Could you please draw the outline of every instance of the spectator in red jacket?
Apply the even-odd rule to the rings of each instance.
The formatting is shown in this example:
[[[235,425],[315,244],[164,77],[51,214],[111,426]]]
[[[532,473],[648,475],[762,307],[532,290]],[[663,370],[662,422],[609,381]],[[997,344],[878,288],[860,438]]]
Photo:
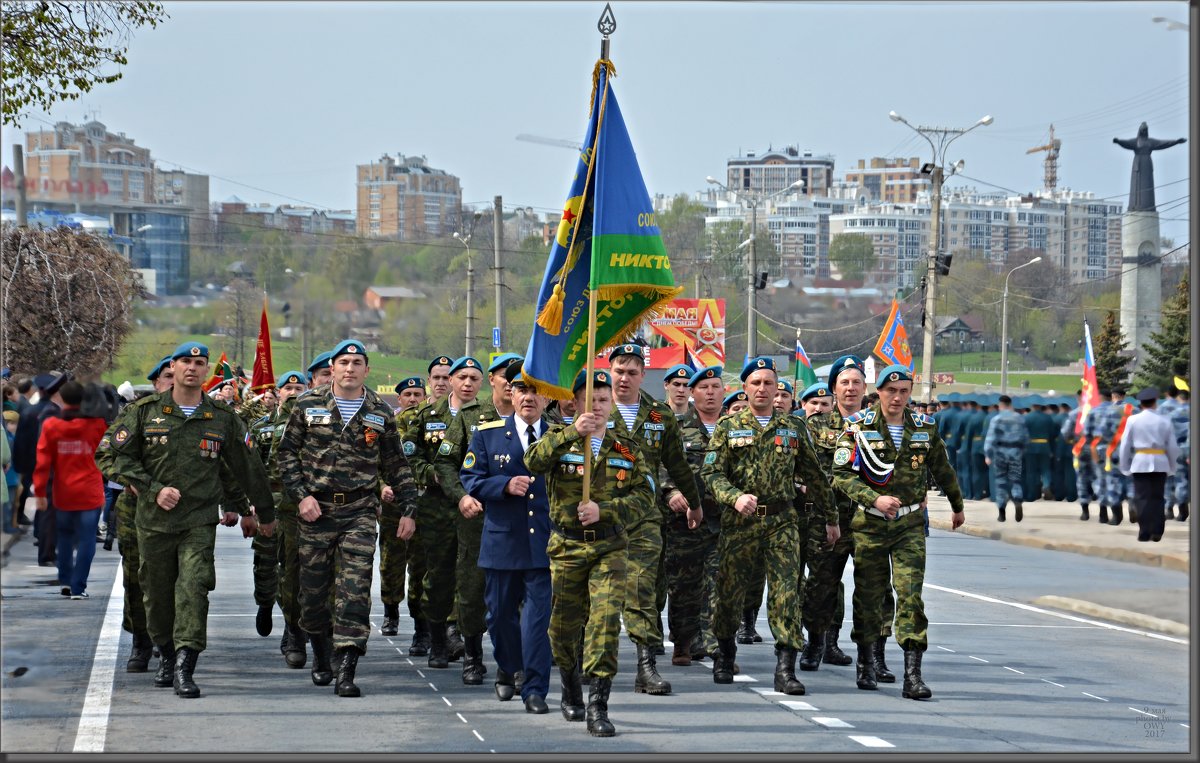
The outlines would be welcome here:
[[[83,385],[71,380],[62,386],[60,395],[64,405],[61,417],[46,419],[37,442],[37,459],[33,479],[33,492],[38,509],[45,509],[47,490],[52,488],[56,510],[58,576],[62,594],[75,599],[87,599],[86,585],[95,551],[97,527],[104,501],[104,481],[93,457],[107,427],[104,418],[83,417],[79,409],[84,393]]]

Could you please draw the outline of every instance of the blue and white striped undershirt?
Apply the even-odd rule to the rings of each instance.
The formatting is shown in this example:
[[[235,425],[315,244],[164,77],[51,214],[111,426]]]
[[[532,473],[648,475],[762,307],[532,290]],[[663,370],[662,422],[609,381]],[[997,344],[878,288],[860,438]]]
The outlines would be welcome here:
[[[897,449],[899,449],[901,445],[903,437],[903,424],[895,425],[888,424],[888,428],[891,434],[892,439]]]
[[[603,438],[601,437],[591,437],[591,447],[593,454],[594,459],[598,455],[602,446]]]
[[[334,396],[334,400],[337,406],[344,425],[349,422],[362,406],[365,400],[365,394],[356,399],[346,399]]]
[[[184,413],[185,417],[190,417],[194,412],[199,405],[194,405],[188,406],[180,405],[179,408]]]
[[[456,417],[459,409],[455,408],[451,406],[448,409],[452,417]]]
[[[574,416],[563,416],[563,421],[565,425],[571,425],[574,420]]]
[[[632,404],[627,404],[617,403],[616,405],[619,410],[628,430],[632,432],[640,405],[640,401]]]
[[[715,429],[716,424],[715,423],[711,425],[701,422],[701,423],[705,430],[707,434],[711,437]]]
[[[765,428],[771,419],[773,416],[760,416],[756,415],[755,417],[760,425]]]

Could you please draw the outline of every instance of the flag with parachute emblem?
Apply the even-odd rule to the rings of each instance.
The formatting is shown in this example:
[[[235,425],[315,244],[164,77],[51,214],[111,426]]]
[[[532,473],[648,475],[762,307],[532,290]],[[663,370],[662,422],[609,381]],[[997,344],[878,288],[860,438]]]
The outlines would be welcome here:
[[[683,290],[676,285],[651,203],[610,79],[616,73],[610,61],[601,60],[594,69],[589,121],[583,147],[549,256],[536,306],[536,319],[522,369],[523,378],[540,393],[556,399],[570,398],[574,379],[589,360],[589,299],[596,300],[595,353],[601,352],[622,342],[649,316],[655,315]]]

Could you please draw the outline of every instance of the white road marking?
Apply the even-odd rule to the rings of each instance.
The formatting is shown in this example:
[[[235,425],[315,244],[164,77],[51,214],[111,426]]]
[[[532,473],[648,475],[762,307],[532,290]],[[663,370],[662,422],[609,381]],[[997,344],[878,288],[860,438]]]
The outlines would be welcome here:
[[[456,713],[457,717],[465,724],[468,722],[466,718],[460,713]]]
[[[890,748],[895,746],[890,743],[875,736],[862,736],[850,735],[849,738],[867,747],[884,748]]]
[[[811,720],[829,728],[854,728],[854,726],[837,718],[829,717],[812,717]]]
[[[998,623],[976,622],[959,622],[930,622],[929,625],[991,628],[1047,629],[1063,629],[1090,630],[1095,629],[1091,626],[1085,625],[1074,625],[1056,624],[1044,625],[1020,623]]]
[[[422,679],[427,678],[426,677],[423,672],[419,669],[415,670]]]
[[[735,683],[756,683],[757,679],[753,677],[742,674],[732,676]]]
[[[431,682],[427,684],[431,687],[433,691],[437,692],[438,690],[436,686],[432,683]]]
[[[786,696],[783,692],[776,691],[772,688],[769,689],[764,687],[751,687],[752,690],[760,695],[765,697]]]
[[[1044,678],[1038,680],[1054,685],[1060,688],[1064,688],[1066,687],[1062,684],[1057,683]]]
[[[1008,670],[1012,672],[1016,673],[1020,675],[1025,675],[1025,673],[1023,672],[1007,666],[1003,666],[1005,670]]]
[[[1157,718],[1158,716],[1152,713],[1150,713],[1131,707],[1127,708],[1137,713],[1154,718]]]
[[[971,659],[976,660],[980,662],[987,663],[989,663],[989,661],[985,659],[976,657],[974,656],[967,656]]]
[[[486,740],[481,736],[477,730],[472,729],[472,733],[482,742]]]
[[[1099,696],[1091,694],[1087,692],[1080,692],[1083,694],[1098,700],[1108,702],[1109,700]]]
[[[451,707],[453,706],[446,696],[442,696],[443,701],[447,704],[447,706]]]
[[[402,655],[404,654],[403,649],[399,647],[396,647],[396,651],[397,651]]]
[[[791,700],[784,700],[777,703],[792,710],[801,711],[819,711],[819,708],[813,706],[807,702]]]
[[[73,752],[103,752],[105,743],[112,700],[113,685],[118,657],[123,613],[123,586],[122,573],[118,570],[114,577],[114,581],[96,647],[91,674],[85,697]]]
[[[949,649],[945,647],[939,646],[937,648],[950,653],[955,653],[955,650]]]
[[[1177,724],[1179,725],[1186,729],[1190,728],[1188,724],[1181,723]]]
[[[407,658],[406,657],[406,662],[410,665],[415,665],[415,663],[413,663],[411,659]]]
[[[1184,645],[1189,643],[1187,639],[1179,638],[1137,629],[1125,627],[1033,606],[1017,602],[1013,602],[942,586],[926,583],[924,588],[937,590],[962,596],[990,603],[998,604],[1057,618],[1085,624],[1095,627],[1118,631]]]

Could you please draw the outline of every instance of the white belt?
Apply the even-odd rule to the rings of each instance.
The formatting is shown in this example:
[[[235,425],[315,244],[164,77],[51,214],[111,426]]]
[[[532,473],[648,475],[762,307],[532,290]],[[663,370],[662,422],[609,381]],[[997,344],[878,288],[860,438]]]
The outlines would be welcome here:
[[[921,504],[917,503],[911,505],[899,507],[896,511],[894,519],[897,519],[921,508]],[[861,507],[868,513],[887,519],[888,517],[883,511],[873,507]]]

